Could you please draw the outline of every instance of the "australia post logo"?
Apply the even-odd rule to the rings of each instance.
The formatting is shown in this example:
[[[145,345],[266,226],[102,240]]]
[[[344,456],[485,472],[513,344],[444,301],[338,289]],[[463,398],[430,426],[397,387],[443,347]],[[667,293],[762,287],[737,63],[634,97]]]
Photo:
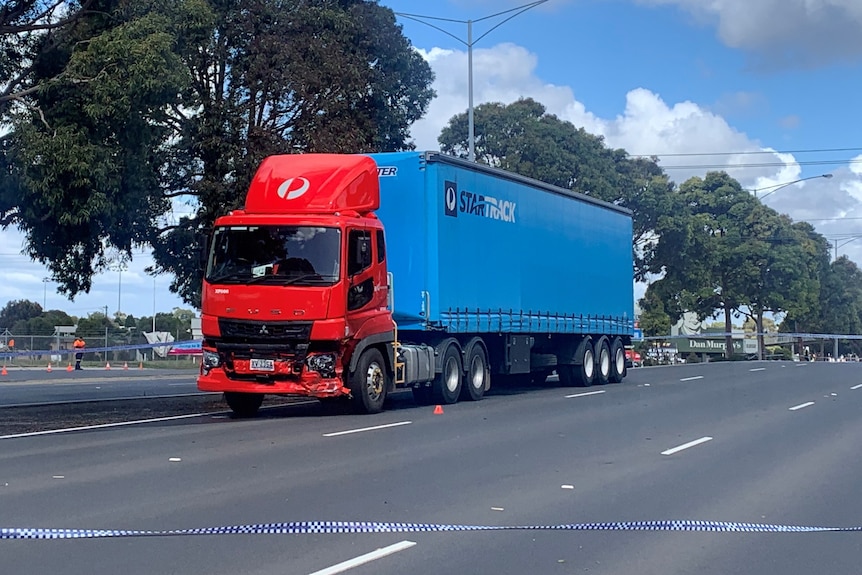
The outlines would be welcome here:
[[[516,202],[501,199],[464,190],[457,191],[457,182],[451,181],[444,181],[444,199],[445,215],[455,217],[460,213],[511,223],[516,223]]]
[[[294,200],[304,195],[309,190],[310,186],[309,180],[303,177],[294,177],[286,180],[277,188],[277,193],[280,198],[287,200]]]

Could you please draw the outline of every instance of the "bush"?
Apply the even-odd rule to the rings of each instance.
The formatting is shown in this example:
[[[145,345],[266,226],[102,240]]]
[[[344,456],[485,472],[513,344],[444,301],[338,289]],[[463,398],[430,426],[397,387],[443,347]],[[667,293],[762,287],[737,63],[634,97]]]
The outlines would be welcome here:
[[[699,363],[702,361],[700,356],[693,352],[691,352],[685,359],[686,363]]]

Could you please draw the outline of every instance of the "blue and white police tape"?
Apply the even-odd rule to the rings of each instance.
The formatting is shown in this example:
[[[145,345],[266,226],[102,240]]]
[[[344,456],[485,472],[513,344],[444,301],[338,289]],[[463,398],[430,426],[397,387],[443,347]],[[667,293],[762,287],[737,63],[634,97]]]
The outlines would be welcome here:
[[[861,532],[862,526],[846,527],[828,527],[751,523],[685,520],[669,520],[665,521],[637,521],[582,523],[536,526],[504,526],[379,522],[342,522],[338,521],[292,522],[165,530],[68,529],[56,528],[0,528],[0,540],[47,539],[79,539],[216,535],[272,534],[347,534],[494,531],[661,531],[751,533]]]
[[[185,351],[192,352],[200,351],[202,340],[183,340],[179,341],[139,344],[131,344],[103,347],[86,347],[80,351],[85,354],[89,354],[99,352],[107,352],[137,350],[160,348],[181,349]],[[16,351],[8,350],[0,352],[0,357],[5,358],[11,358],[29,356],[55,355],[60,354],[73,355],[79,351],[74,349],[65,349],[58,351],[49,349],[47,350],[32,350]]]

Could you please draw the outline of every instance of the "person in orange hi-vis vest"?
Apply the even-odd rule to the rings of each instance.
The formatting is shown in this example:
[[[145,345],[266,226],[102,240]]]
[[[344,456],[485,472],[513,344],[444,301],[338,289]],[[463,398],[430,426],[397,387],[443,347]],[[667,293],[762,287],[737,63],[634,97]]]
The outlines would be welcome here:
[[[81,362],[83,355],[83,350],[86,344],[84,340],[80,337],[76,337],[73,343],[73,347],[75,348],[75,370],[82,370]]]

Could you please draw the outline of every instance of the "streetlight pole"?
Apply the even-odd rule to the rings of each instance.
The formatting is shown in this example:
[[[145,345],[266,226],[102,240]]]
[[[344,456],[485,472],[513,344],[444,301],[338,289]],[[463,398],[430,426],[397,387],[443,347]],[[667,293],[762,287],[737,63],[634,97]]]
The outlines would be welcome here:
[[[854,241],[858,240],[862,235],[854,235],[838,238],[833,238],[834,244],[835,244],[834,251],[834,259],[837,260],[839,256],[839,247],[843,247]],[[844,242],[839,245],[839,240],[844,240]]]
[[[46,278],[42,278],[43,286],[43,312],[46,308],[47,288],[47,282],[48,284],[51,280],[50,278],[44,277]]]
[[[473,102],[473,46],[497,28],[526,11],[545,3],[550,0],[538,0],[523,5],[493,14],[474,20],[462,20],[419,15],[399,12],[394,12],[398,16],[419,22],[444,33],[465,45],[468,51],[468,160],[475,163],[474,107]],[[430,23],[425,20],[467,24],[467,40],[463,39],[440,27]],[[473,24],[504,15],[510,15],[498,23],[474,40],[472,30]]]
[[[125,263],[121,263],[109,268],[113,271],[118,271],[118,296],[117,315],[121,314],[121,288],[122,272],[127,269]]]
[[[834,174],[828,173],[819,175],[802,178],[793,181],[751,190],[754,194],[755,198],[758,198],[758,192],[765,190],[772,190],[759,197],[760,200],[784,188],[804,181],[822,178],[829,179],[833,177]]]

